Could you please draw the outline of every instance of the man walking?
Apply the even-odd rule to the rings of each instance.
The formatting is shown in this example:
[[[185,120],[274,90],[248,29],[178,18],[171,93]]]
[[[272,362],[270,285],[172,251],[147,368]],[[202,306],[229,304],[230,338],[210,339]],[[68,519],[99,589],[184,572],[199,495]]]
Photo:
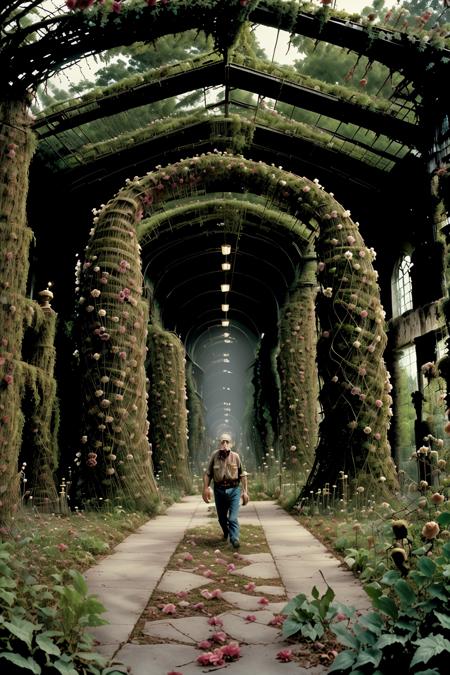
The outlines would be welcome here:
[[[223,532],[224,541],[230,538],[231,545],[236,549],[240,547],[238,514],[240,505],[241,491],[240,483],[242,482],[242,501],[245,506],[249,500],[247,489],[247,475],[242,470],[239,454],[231,450],[231,437],[227,434],[223,434],[220,438],[220,447],[212,453],[207,468],[203,477],[203,499],[206,503],[210,503],[210,492],[209,487],[212,479],[214,483],[214,496],[218,519]]]

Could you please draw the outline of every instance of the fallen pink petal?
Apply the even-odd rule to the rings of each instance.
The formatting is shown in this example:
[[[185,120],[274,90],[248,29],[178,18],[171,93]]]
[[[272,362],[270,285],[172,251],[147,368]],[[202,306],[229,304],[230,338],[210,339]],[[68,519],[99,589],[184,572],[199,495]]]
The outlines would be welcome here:
[[[198,648],[201,649],[210,649],[213,643],[208,640],[201,640],[197,645]]]
[[[214,616],[213,616],[208,619],[208,624],[212,626],[221,626],[223,625],[223,621],[220,617]]]
[[[162,612],[168,614],[172,614],[176,613],[176,607],[174,604],[170,603],[167,604],[162,607]]]
[[[225,643],[228,637],[227,634],[223,631],[217,631],[211,635],[211,639],[215,642],[223,644],[224,643]]]
[[[229,644],[225,645],[221,648],[222,653],[226,660],[233,660],[238,658],[241,656],[240,651],[240,645],[236,642],[230,642]]]
[[[199,593],[206,599],[210,599],[213,597],[211,593],[208,589],[204,589]]]
[[[274,615],[274,617],[268,622],[268,626],[269,625],[277,627],[281,627],[282,626],[284,622],[286,617],[283,615]]]
[[[268,605],[269,604],[269,600],[267,598],[263,597],[262,597],[258,600],[258,604],[264,606]]]
[[[287,662],[292,661],[294,657],[293,653],[291,649],[286,649],[278,652],[276,656],[277,659],[283,662]]]
[[[255,622],[256,620],[256,616],[254,615],[247,615],[245,618],[246,621],[249,622]]]
[[[249,582],[248,584],[244,585],[244,589],[248,591],[253,591],[255,589],[256,585],[254,582]]]

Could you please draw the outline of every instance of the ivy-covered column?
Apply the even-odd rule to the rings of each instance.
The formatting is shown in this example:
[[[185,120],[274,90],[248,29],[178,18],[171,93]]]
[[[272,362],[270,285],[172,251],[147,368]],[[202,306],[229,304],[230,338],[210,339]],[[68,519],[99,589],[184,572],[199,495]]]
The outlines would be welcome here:
[[[177,336],[153,325],[149,328],[149,354],[148,371],[150,382],[149,413],[150,423],[150,435],[153,441],[154,463],[159,472],[161,481],[167,485],[173,485],[186,491],[190,491],[192,487],[189,465],[188,435],[186,397],[185,354],[183,345]]]
[[[387,437],[392,400],[390,393],[392,388],[383,357],[387,339],[384,329],[384,312],[380,302],[378,275],[372,264],[376,253],[365,246],[356,223],[352,222],[347,211],[341,212],[336,209],[323,215],[316,247],[320,288],[317,301],[317,310],[321,331],[317,346],[319,375],[322,381],[320,397],[325,417],[320,425],[320,437],[314,466],[303,493],[306,496],[335,482],[339,476],[354,488],[359,487],[378,492],[398,488],[396,472]]]
[[[78,500],[91,500],[96,505],[107,499],[127,507],[152,511],[157,497],[157,487],[154,479],[148,437],[145,360],[148,317],[148,306],[142,295],[143,280],[141,268],[140,249],[136,235],[136,215],[138,205],[131,195],[124,194],[109,202],[100,215],[96,216],[84,260],[79,271],[80,343],[80,359],[82,370],[83,425],[79,441],[80,463],[75,492]]]
[[[19,501],[19,476],[18,459],[21,442],[23,419],[20,408],[21,398],[21,379],[17,367],[21,359],[21,352],[24,329],[24,315],[26,311],[25,295],[29,264],[28,255],[32,232],[27,226],[26,211],[29,166],[35,147],[34,137],[30,129],[30,119],[25,100],[0,102],[0,522],[4,522],[17,509]]]
[[[280,373],[281,387],[280,420],[280,436],[281,456],[287,467],[297,472],[301,468],[306,474],[310,470],[317,438],[318,383],[316,365],[316,327],[315,323],[316,271],[316,258],[304,258],[304,265],[296,287],[291,293],[283,309],[280,325],[280,351],[278,357],[278,368]]]
[[[30,304],[33,320],[29,330],[31,334],[30,338],[25,337],[24,345],[32,341],[32,352],[28,355],[24,353],[28,363],[23,363],[24,379],[22,396],[24,410],[27,414],[24,427],[22,448],[19,461],[26,462],[27,489],[33,500],[33,505],[40,510],[58,511],[58,496],[53,476],[57,466],[57,436],[59,420],[59,411],[56,393],[56,382],[53,376],[56,355],[54,346],[57,315],[51,307],[49,301],[54,295],[47,289],[40,292],[40,307],[35,303]]]
[[[188,362],[186,370],[186,378],[188,419],[189,438],[188,442],[190,458],[195,472],[200,471],[203,464],[207,461],[208,455],[208,448],[206,439],[205,412],[202,398],[197,389],[196,382],[194,377],[192,364]]]

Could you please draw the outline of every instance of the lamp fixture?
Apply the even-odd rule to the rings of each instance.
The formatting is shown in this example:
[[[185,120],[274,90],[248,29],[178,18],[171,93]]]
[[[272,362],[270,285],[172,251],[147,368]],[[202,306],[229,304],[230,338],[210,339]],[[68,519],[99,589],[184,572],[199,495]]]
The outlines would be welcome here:
[[[221,308],[223,312],[228,312],[229,310],[229,304],[223,304],[222,303]]]
[[[228,284],[221,284],[221,291],[225,293],[230,291],[230,285]]]
[[[229,321],[228,319],[223,319],[221,322],[222,327],[228,327],[230,322]]]
[[[230,337],[230,333],[226,332],[225,331],[223,335],[225,338],[229,338]]]
[[[231,264],[227,262],[221,264],[221,267],[223,271],[229,271],[231,268]]]
[[[221,247],[221,251],[224,256],[229,255],[231,252],[231,245],[225,244],[224,243]]]

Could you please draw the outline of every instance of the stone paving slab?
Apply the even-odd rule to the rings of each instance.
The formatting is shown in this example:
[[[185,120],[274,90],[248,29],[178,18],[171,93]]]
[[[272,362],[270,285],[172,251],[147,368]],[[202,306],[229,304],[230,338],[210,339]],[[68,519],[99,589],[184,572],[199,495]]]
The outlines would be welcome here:
[[[127,570],[114,572],[101,569],[97,570],[94,568],[85,572],[84,577],[89,587],[92,585],[97,586],[123,588],[123,589],[138,588],[152,592],[161,575],[161,565],[149,566],[147,572],[142,572],[135,574],[132,566],[127,566]]]
[[[254,592],[264,595],[268,594],[269,595],[283,595],[285,594],[285,590],[283,586],[278,586],[262,585],[260,586],[256,586],[254,590],[256,591]]]
[[[223,630],[233,639],[240,643],[251,644],[270,644],[284,642],[279,629],[268,625],[269,621],[273,618],[273,613],[265,610],[252,612],[252,615],[256,616],[256,621],[252,622],[246,621],[246,617],[249,616],[249,612],[238,610],[231,612],[222,613],[220,617],[223,621]]]
[[[170,570],[165,572],[156,590],[163,592],[176,593],[184,590],[188,591],[210,583],[211,579],[187,572]]]
[[[166,514],[148,522],[114,549],[114,553],[86,573],[90,592],[95,592],[106,607],[111,624],[89,630],[100,642],[99,650],[132,668],[133,675],[165,675],[172,670],[178,670],[185,675],[204,673],[214,670],[196,665],[195,659],[200,652],[193,644],[216,630],[208,625],[206,617],[168,618],[146,623],[146,630],[160,632],[159,638],[176,640],[170,644],[142,645],[129,642],[131,633],[156,584],[160,590],[176,592],[219,582],[213,578],[206,578],[188,571],[163,571],[186,529],[206,524],[216,526],[219,540],[220,531],[216,519],[196,495],[171,506]],[[240,521],[262,526],[272,554],[260,553],[238,556],[251,564],[232,573],[253,578],[280,578],[289,598],[304,591],[309,597],[313,584],[325,591],[325,585],[318,571],[322,570],[327,581],[336,592],[337,599],[361,609],[370,605],[366,595],[353,575],[306,530],[275,504],[270,502],[252,502],[240,511]],[[256,590],[262,596],[231,592],[224,593],[223,598],[234,607],[221,615],[225,631],[241,643],[241,659],[226,665],[227,675],[272,675],[296,673],[314,675],[325,672],[324,668],[302,669],[296,662],[280,663],[275,657],[280,648],[296,647],[282,641],[280,630],[267,625],[274,614],[280,614],[286,601],[269,603],[263,610],[258,603],[260,597],[270,593],[271,587],[262,585]],[[210,551],[204,562],[213,566],[215,555]],[[257,617],[256,622],[246,622],[245,617],[251,613]],[[217,577],[228,573],[217,564]],[[192,644],[177,644],[182,638]],[[279,593],[284,588],[274,587]]]
[[[247,595],[238,592],[230,591],[222,593],[222,598],[227,602],[240,609],[251,611],[255,611],[264,607],[274,613],[279,613],[286,604],[286,601],[275,603],[277,602],[271,602],[267,605],[263,605],[259,604],[260,597]]]
[[[239,558],[248,562],[257,563],[273,563],[273,556],[269,553],[255,553],[251,554],[240,554]]]
[[[256,562],[244,567],[233,570],[230,574],[244,576],[251,579],[273,579],[279,576],[278,570],[273,562]]]
[[[319,675],[326,672],[322,667],[306,669],[302,668],[295,662],[282,663],[276,659],[276,655],[280,649],[284,648],[282,644],[271,645],[243,646],[241,650],[241,658],[236,661],[227,663],[225,667],[219,669],[214,666],[210,668],[197,666],[196,658],[202,651],[190,646],[170,644],[144,645],[127,644],[118,653],[116,658],[127,666],[131,668],[133,675],[167,675],[169,671],[177,670],[186,675],[195,675],[223,670],[229,675],[252,675],[256,674],[261,675]]]
[[[166,639],[174,640],[181,643],[192,644],[196,645],[199,641],[207,639],[211,632],[211,627],[207,622],[207,617],[188,617],[176,619],[174,618],[146,622],[143,631],[144,634],[155,638],[161,638],[162,643]]]
[[[139,616],[144,610],[148,603],[148,592],[143,592],[142,588],[128,588],[126,593],[118,592],[116,584],[112,585],[99,585],[89,584],[89,593],[96,595],[98,599],[104,606],[108,608],[106,612],[101,615],[103,619],[107,620],[111,625],[116,624],[128,624],[136,621],[136,616]]]

